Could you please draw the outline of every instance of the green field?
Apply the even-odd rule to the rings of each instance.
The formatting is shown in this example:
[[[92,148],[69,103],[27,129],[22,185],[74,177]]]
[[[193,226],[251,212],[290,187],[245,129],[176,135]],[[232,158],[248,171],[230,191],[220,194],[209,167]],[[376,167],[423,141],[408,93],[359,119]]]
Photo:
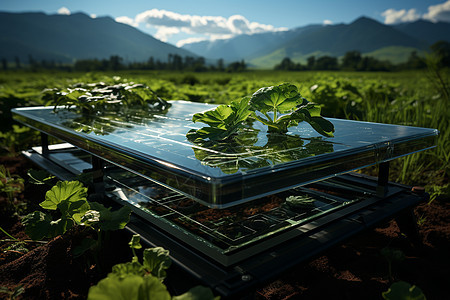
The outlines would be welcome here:
[[[322,72],[312,71],[294,72],[272,71],[251,71],[239,73],[224,73],[216,72],[194,73],[159,71],[132,71],[109,73],[78,73],[28,72],[0,72],[0,118],[1,124],[0,143],[4,149],[13,154],[35,143],[38,135],[30,130],[13,123],[9,112],[12,107],[48,104],[41,99],[41,91],[46,88],[64,88],[79,82],[99,82],[130,81],[147,84],[162,98],[167,100],[176,99],[213,103],[226,103],[253,93],[261,87],[275,85],[285,82],[293,83],[298,87],[302,95],[309,100],[323,105],[322,116],[362,120],[366,121],[416,126],[439,129],[440,133],[437,148],[395,160],[392,164],[391,180],[407,184],[424,185],[432,194],[449,193],[448,181],[450,152],[450,123],[448,75],[439,77],[427,71],[393,72],[386,73],[378,72]],[[376,171],[374,167],[362,171],[372,174]]]

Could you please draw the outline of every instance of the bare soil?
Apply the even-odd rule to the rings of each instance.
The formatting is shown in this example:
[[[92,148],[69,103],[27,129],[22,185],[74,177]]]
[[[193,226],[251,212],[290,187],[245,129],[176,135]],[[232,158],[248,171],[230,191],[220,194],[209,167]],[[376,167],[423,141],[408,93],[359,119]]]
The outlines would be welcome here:
[[[429,204],[424,203],[414,209],[415,216],[422,221],[419,230],[421,243],[416,245],[402,233],[394,220],[389,221],[371,230],[358,235],[338,246],[331,248],[317,257],[294,268],[282,276],[258,288],[250,297],[257,299],[382,299],[381,293],[387,290],[392,283],[401,280],[420,287],[428,299],[447,299],[450,280],[450,198],[439,198]],[[123,231],[115,232],[104,247],[99,260],[73,257],[71,250],[87,233],[72,230],[63,236],[57,237],[45,244],[27,243],[28,253],[24,254],[19,251],[8,249],[10,243],[0,242],[0,286],[7,288],[11,291],[21,286],[25,289],[18,299],[85,299],[90,286],[104,278],[114,264],[130,260],[131,253],[128,247],[129,236]],[[0,226],[19,240],[28,240],[18,216],[8,207],[8,200],[4,195],[0,195]],[[27,203],[22,212],[35,210],[44,197],[45,189],[36,186],[26,185],[24,192],[17,197],[16,203]],[[11,173],[27,178],[26,171],[32,167],[23,157],[0,156],[0,163],[8,167]],[[380,254],[384,247],[401,250],[405,255],[403,262],[393,263],[391,278],[389,274],[387,260]],[[8,299],[7,293],[0,293],[0,298]],[[168,282],[167,286],[175,286],[177,282]],[[0,233],[1,240],[8,238],[4,234]]]

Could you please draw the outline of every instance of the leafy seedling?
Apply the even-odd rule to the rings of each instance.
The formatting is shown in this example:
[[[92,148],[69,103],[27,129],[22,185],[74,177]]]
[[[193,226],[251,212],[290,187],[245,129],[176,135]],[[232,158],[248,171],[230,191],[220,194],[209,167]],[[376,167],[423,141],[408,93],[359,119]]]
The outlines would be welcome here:
[[[187,292],[178,296],[172,297],[163,283],[166,273],[166,269],[170,266],[171,262],[169,255],[169,251],[160,247],[144,249],[143,263],[140,263],[134,249],[142,249],[139,235],[134,235],[129,243],[130,248],[132,249],[133,255],[131,262],[124,263],[113,266],[112,272],[108,274],[106,278],[100,280],[98,284],[91,287],[88,294],[88,300],[111,300],[168,299],[186,300],[201,299],[216,299],[210,289],[200,286],[194,287]]]
[[[36,185],[48,185],[53,186],[56,177],[44,170],[41,170],[29,169],[27,173],[29,177],[29,182]]]
[[[265,87],[260,89],[253,94],[249,102],[250,110],[255,112],[252,116],[262,123],[268,126],[268,132],[286,133],[291,126],[297,126],[299,122],[306,121],[319,133],[326,136],[333,136],[334,128],[333,124],[320,116],[321,107],[310,102],[301,96],[296,86],[288,83],[285,83],[277,86]]]
[[[245,97],[238,101],[234,101],[229,105],[219,105],[216,109],[207,111],[203,113],[197,113],[192,117],[193,122],[201,122],[210,126],[208,127],[204,127],[197,130],[191,130],[187,133],[187,137],[190,141],[197,142],[205,140],[218,141],[227,139],[234,135],[243,127],[243,123],[251,113],[248,109],[249,98]]]
[[[392,274],[392,268],[393,264],[402,262],[405,258],[405,254],[401,250],[395,249],[388,247],[386,247],[381,250],[381,255],[387,260],[388,264],[388,272],[389,278],[391,281],[393,277]]]
[[[121,229],[128,223],[131,209],[125,206],[115,212],[99,203],[87,201],[87,189],[80,181],[60,181],[46,193],[45,200],[39,204],[43,208],[49,211],[58,211],[60,215],[59,219],[54,220],[51,213],[39,211],[36,211],[25,216],[22,221],[25,226],[25,232],[34,240],[40,240],[44,238],[51,238],[63,234],[75,225],[83,226],[93,229],[97,234],[97,239],[84,239],[80,245],[74,249],[74,255],[78,256],[90,249],[99,248],[102,243],[105,232]]]
[[[403,281],[399,281],[392,284],[388,291],[382,293],[383,299],[390,300],[426,300],[425,296],[420,288],[416,286]]]
[[[0,293],[3,293],[8,295],[10,297],[6,299],[12,300],[16,299],[22,294],[25,292],[25,289],[22,284],[20,285],[18,285],[12,289],[12,290],[5,286],[0,286]]]
[[[24,188],[24,181],[20,176],[16,175],[11,175],[9,171],[4,165],[0,165],[0,191],[1,193],[5,193],[10,203],[12,203],[16,194],[21,192]]]
[[[54,221],[51,214],[46,212],[36,211],[24,217],[22,221],[25,226],[26,233],[34,240],[40,240],[44,238],[52,238],[64,233],[76,224],[80,224],[82,217],[90,208],[86,198],[87,196],[87,189],[79,181],[60,181],[47,192],[44,201],[39,204],[44,209],[52,211],[59,211],[61,217]]]
[[[243,97],[242,99],[233,101],[230,105],[221,105],[214,109],[201,113],[197,113],[192,117],[193,122],[200,122],[210,125],[196,130],[192,129],[187,134],[187,139],[193,142],[212,141],[223,141],[237,135],[244,127],[245,122],[250,118],[255,119],[268,126],[268,133],[286,133],[291,126],[297,126],[300,122],[305,121],[309,123],[317,132],[328,137],[333,137],[334,128],[333,124],[320,116],[321,107],[308,101],[300,95],[296,86],[288,83],[285,83],[278,86],[264,87],[255,92],[251,97]]]

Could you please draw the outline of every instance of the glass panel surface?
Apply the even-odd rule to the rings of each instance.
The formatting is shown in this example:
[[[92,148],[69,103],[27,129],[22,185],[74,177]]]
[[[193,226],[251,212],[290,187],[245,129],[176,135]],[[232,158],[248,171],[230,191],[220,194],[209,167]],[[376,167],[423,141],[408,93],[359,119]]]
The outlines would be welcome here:
[[[259,122],[255,122],[247,127],[246,131],[235,139],[233,143],[193,144],[186,139],[186,133],[191,129],[201,128],[204,124],[191,122],[192,114],[216,107],[212,105],[182,101],[170,101],[172,105],[169,110],[163,113],[144,114],[139,111],[130,111],[126,113],[106,112],[96,115],[84,115],[61,109],[55,113],[51,107],[23,108],[13,110],[15,119],[27,125],[59,138],[134,173],[182,193],[210,207],[217,208],[225,208],[315,181],[432,147],[436,144],[437,130],[413,127],[362,122],[336,119],[329,119],[335,125],[335,137],[322,137],[304,121],[296,127],[290,128],[288,134],[268,134],[265,127]]]

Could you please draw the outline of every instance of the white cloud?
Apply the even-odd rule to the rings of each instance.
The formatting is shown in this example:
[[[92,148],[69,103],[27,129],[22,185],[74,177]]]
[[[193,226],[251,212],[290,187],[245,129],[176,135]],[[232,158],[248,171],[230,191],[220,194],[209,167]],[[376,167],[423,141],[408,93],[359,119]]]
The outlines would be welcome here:
[[[450,0],[448,0],[441,4],[436,5],[432,5],[428,7],[428,12],[424,14],[419,13],[416,9],[412,8],[408,10],[404,9],[398,10],[391,8],[386,10],[381,14],[385,19],[384,24],[394,24],[404,22],[410,22],[415,21],[419,19],[425,19],[430,21],[435,22],[441,21],[450,22]]]
[[[126,24],[131,26],[136,27],[138,26],[137,22],[135,22],[135,20],[126,16],[122,16],[120,17],[116,17],[115,20],[117,22]]]
[[[404,22],[409,22],[418,20],[421,17],[419,13],[417,13],[416,9],[411,9],[407,10],[405,9],[397,10],[390,8],[392,9],[388,9],[381,14],[385,19],[384,23],[387,24],[394,24]]]
[[[450,22],[450,0],[449,0],[444,3],[436,5],[429,6],[428,9],[428,13],[424,14],[422,18],[435,22],[441,21]]]
[[[154,37],[162,41],[167,42],[168,38],[171,36],[180,32],[180,29],[175,27],[173,27],[159,26],[157,31]]]
[[[327,19],[323,21],[323,25],[331,25],[334,23],[330,20]]]
[[[69,15],[71,14],[70,10],[66,7],[60,7],[62,8],[58,9],[57,13],[61,15]]]
[[[238,15],[234,15],[227,18],[219,16],[209,16],[185,15],[169,11],[156,9],[151,9],[136,15],[135,22],[139,24],[142,23],[150,27],[154,27],[158,30],[155,37],[165,41],[173,35],[182,32],[189,34],[203,35],[202,39],[211,39],[228,38],[240,34],[250,34],[271,31],[276,31],[287,30],[287,28],[276,28],[271,25],[262,24],[248,21],[244,16]],[[185,44],[193,41],[194,39],[186,39],[179,42]]]

